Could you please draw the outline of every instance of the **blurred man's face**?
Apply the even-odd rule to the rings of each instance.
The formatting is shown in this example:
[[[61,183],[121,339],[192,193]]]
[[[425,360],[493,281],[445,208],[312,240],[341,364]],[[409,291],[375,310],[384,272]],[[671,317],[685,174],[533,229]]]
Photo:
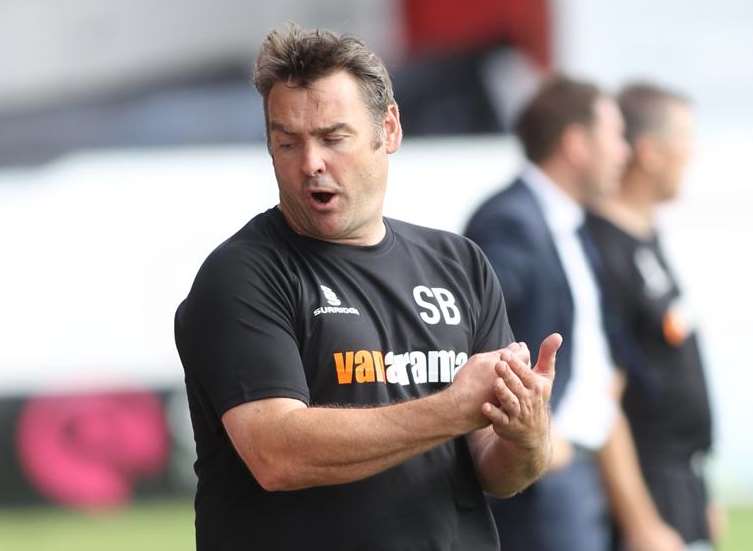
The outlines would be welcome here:
[[[672,102],[667,108],[665,125],[663,129],[652,136],[651,144],[656,158],[655,189],[657,202],[675,198],[679,192],[685,173],[688,164],[692,154],[695,130],[692,111],[688,105],[678,102]]]
[[[615,101],[607,97],[599,97],[594,106],[594,121],[588,132],[589,152],[588,161],[583,168],[583,179],[585,200],[589,201],[616,190],[629,154],[629,147],[624,138],[624,122],[620,111]]]
[[[382,211],[388,168],[387,155],[397,150],[402,135],[396,106],[392,106],[378,127],[374,122],[355,79],[347,72],[339,71],[314,82],[306,88],[277,83],[271,89],[267,103],[269,145],[280,195],[280,207],[289,225],[299,234],[327,241],[358,245],[376,244],[384,234]]]

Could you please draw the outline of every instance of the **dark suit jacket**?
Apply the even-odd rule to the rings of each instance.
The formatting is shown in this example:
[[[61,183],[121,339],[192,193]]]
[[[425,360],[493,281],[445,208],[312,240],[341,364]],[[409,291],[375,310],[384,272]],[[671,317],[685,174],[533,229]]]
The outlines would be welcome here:
[[[482,248],[499,276],[504,294],[511,326],[517,340],[524,341],[531,347],[532,361],[535,365],[539,345],[544,338],[555,331],[564,337],[563,345],[557,355],[556,375],[551,402],[553,409],[557,408],[572,371],[572,354],[571,341],[574,319],[574,306],[571,291],[552,236],[545,221],[542,209],[532,192],[520,179],[485,201],[472,217],[464,233]]]

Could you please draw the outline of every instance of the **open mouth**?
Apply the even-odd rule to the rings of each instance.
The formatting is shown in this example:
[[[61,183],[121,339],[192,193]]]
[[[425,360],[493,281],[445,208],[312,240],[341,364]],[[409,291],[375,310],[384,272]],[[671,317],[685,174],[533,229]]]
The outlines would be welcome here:
[[[313,192],[312,195],[313,199],[320,205],[327,205],[331,201],[335,194],[330,192]]]

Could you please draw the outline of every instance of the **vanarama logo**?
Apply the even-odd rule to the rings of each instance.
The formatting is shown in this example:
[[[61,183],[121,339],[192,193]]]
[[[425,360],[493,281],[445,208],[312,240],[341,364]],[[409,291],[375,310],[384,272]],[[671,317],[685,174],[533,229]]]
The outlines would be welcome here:
[[[338,384],[369,383],[379,382],[404,385],[430,383],[450,383],[468,359],[468,353],[449,350],[414,351],[402,353],[362,350],[335,352],[333,358]]]
[[[359,311],[355,308],[351,307],[345,307],[341,306],[342,302],[333,291],[328,286],[320,285],[323,295],[329,306],[324,306],[316,308],[313,312],[314,317],[324,314],[345,314],[360,315]]]

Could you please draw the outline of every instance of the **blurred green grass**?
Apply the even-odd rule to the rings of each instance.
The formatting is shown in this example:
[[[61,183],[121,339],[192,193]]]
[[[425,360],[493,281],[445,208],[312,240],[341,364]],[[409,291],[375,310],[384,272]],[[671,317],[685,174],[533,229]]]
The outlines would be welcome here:
[[[744,508],[740,507],[727,509],[727,520],[728,524],[726,532],[719,547],[719,551],[753,551],[753,506],[749,506]]]
[[[184,551],[194,549],[193,505],[190,501],[142,503],[123,509],[85,513],[51,508],[25,508],[0,510],[0,551]]]
[[[49,508],[0,509],[0,551],[11,551],[184,551],[194,549],[193,512],[191,501],[143,503],[125,509],[85,513]],[[733,508],[728,511],[728,529],[718,551],[753,551],[753,507]]]

